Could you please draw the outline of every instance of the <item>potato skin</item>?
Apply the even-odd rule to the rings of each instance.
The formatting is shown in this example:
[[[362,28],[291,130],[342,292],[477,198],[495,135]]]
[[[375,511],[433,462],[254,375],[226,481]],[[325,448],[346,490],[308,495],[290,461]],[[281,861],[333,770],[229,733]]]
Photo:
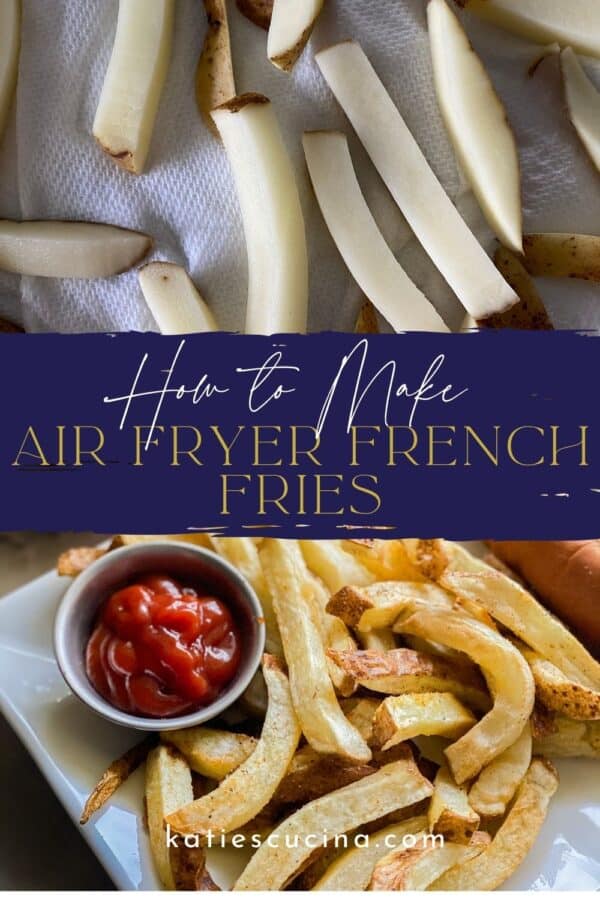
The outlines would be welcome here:
[[[600,540],[581,541],[492,541],[490,546],[496,555],[528,583],[543,603],[560,617],[578,636],[596,658],[600,658]]]

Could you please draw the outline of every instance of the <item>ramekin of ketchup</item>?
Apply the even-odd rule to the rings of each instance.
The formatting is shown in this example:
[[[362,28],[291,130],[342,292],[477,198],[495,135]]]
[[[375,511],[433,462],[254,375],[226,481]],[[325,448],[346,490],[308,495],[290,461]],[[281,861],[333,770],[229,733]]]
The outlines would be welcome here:
[[[73,582],[60,605],[55,624],[55,652],[64,678],[77,696],[102,715],[118,723],[145,730],[176,728],[197,724],[219,715],[241,695],[257,670],[264,646],[264,625],[260,604],[248,582],[229,563],[202,547],[178,542],[158,541],[130,545],[102,556]]]

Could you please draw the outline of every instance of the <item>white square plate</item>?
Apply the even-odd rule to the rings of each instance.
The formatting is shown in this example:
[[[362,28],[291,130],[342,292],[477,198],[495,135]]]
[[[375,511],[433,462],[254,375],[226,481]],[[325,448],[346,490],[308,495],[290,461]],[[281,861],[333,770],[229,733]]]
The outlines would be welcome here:
[[[68,583],[51,572],[0,600],[0,709],[20,737],[74,822],[78,822],[85,798],[108,763],[135,743],[139,736],[106,722],[88,711],[68,690],[56,666],[52,646],[52,625],[55,609]],[[516,874],[505,884],[506,889],[600,890],[600,760],[566,760],[559,763],[561,785],[550,806],[550,812],[534,848]],[[119,889],[159,889],[142,821],[143,773],[137,772],[105,808],[81,832]],[[208,865],[218,883],[229,886],[246,861],[242,851],[211,851]]]

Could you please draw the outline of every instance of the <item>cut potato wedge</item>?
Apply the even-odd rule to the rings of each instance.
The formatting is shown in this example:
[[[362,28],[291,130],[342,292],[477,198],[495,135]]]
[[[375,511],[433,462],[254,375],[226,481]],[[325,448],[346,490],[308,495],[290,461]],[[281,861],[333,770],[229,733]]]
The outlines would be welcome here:
[[[304,332],[306,327],[308,296],[308,266],[304,220],[294,173],[272,105],[268,99],[258,94],[247,94],[236,98],[214,110],[212,116],[224,143],[236,183],[244,224],[248,256],[249,287],[246,320],[246,332],[252,334],[270,334],[280,332]]]
[[[130,173],[139,174],[143,171],[150,145],[156,116],[171,56],[175,5],[174,0],[155,0],[149,5],[146,0],[119,0],[119,10],[115,40],[93,126],[93,135],[106,153],[120,166]]]
[[[274,0],[268,36],[267,51],[269,60],[277,67],[285,71],[290,71],[301,54],[309,38],[315,23],[322,9],[324,0]]]
[[[580,52],[593,56],[600,57],[600,21],[596,0],[523,0],[456,0],[460,5],[484,19],[521,36],[542,44],[557,42],[562,46],[571,46]]]
[[[355,173],[345,135],[339,132],[305,132],[303,142],[305,155],[315,194],[329,230],[349,270],[361,288],[374,305],[396,331],[411,330],[448,331],[447,326],[425,296],[409,278],[394,256],[384,239],[366,203]]]
[[[82,222],[48,221],[24,221],[0,220],[0,269],[18,274],[45,277],[90,279],[109,277],[126,271],[142,260],[152,248],[152,239],[147,235],[115,226]]]
[[[525,268],[520,258],[510,250],[499,246],[494,257],[494,261],[497,267],[519,297],[519,303],[504,313],[497,314],[480,321],[477,325],[487,328],[509,328],[523,330],[552,330],[553,326],[543,302],[531,277]]]
[[[191,803],[193,799],[192,777],[189,767],[181,755],[171,747],[160,746],[150,752],[146,764],[146,782],[145,795],[148,829],[151,851],[158,874],[163,885],[168,890],[175,890],[175,881],[166,839],[165,818],[182,806]]]
[[[600,236],[596,235],[561,233],[538,233],[524,235],[524,265],[531,276],[538,277],[572,278],[600,282]]]
[[[21,0],[4,0],[0,5],[0,139],[2,138],[15,91],[17,81],[21,35]]]
[[[572,48],[568,47],[561,52],[561,67],[569,115],[575,129],[596,168],[600,171],[600,94],[585,72]]]
[[[201,116],[213,134],[219,138],[219,134],[211,115],[213,109],[236,96],[236,90],[230,40],[230,36],[226,0],[203,0],[207,18],[207,31],[196,72],[196,100]]]
[[[475,811],[484,817],[499,817],[504,815],[507,807],[525,776],[530,766],[532,754],[532,742],[531,727],[528,722],[518,740],[483,769],[469,791],[469,802]]]
[[[459,162],[490,226],[500,241],[516,252],[522,252],[522,216],[519,160],[515,138],[508,121],[506,111],[479,57],[473,49],[461,24],[445,0],[430,0],[427,10],[429,33],[437,98],[443,118]]]
[[[497,270],[464,221],[437,178],[386,90],[359,44],[350,41],[333,46],[318,53],[316,59],[326,80],[349,119],[391,193],[417,237],[468,312],[478,319],[507,309],[519,299]]]
[[[454,779],[446,766],[442,765],[438,771],[434,780],[434,790],[428,810],[428,819],[430,831],[442,834],[448,840],[461,844],[468,844],[479,826],[481,816],[470,806],[466,787],[457,785]]]
[[[166,262],[152,262],[140,269],[138,275],[140,285],[146,301],[162,334],[186,334],[217,331],[218,326],[213,315],[185,270],[179,266]]]
[[[450,869],[473,859],[479,855],[490,842],[489,835],[481,831],[469,845],[462,845],[448,841],[435,845],[431,843],[410,849],[394,850],[376,864],[369,886],[370,891],[426,891],[430,885]]]

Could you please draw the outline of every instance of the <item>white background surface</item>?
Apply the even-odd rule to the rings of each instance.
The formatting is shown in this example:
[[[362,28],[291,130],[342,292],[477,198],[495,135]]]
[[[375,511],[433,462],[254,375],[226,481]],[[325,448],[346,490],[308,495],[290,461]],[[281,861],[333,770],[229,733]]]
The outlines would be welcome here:
[[[93,117],[114,37],[118,0],[23,0],[24,20],[16,114],[0,152],[0,215],[28,218],[59,217],[108,221],[149,231],[157,240],[156,256],[182,263],[191,271],[226,330],[242,328],[246,291],[246,257],[239,212],[225,155],[198,117],[194,97],[194,70],[206,27],[200,0],[177,0],[176,31],[173,58],[159,113],[146,175],[137,178],[122,172],[98,149],[91,135]],[[301,150],[301,132],[306,129],[339,127],[352,134],[312,59],[315,48],[349,37],[359,39],[440,177],[487,247],[494,244],[470,195],[466,195],[438,114],[432,86],[424,0],[328,0],[311,44],[291,76],[275,70],[266,60],[266,34],[245,20],[231,2],[231,26],[239,91],[259,90],[273,99],[296,168],[308,230],[311,271],[310,329],[350,329],[360,298],[323,225],[309,185]],[[600,231],[600,176],[592,167],[567,121],[556,59],[546,60],[533,80],[526,75],[537,46],[468,18],[468,28],[508,109],[521,149],[526,230]],[[155,328],[143,303],[134,273],[101,282],[64,282],[0,275],[0,314],[23,321],[30,330],[76,331]],[[583,283],[565,282],[541,285],[556,327],[600,327],[600,289]],[[406,225],[353,136],[350,144],[359,177],[377,219],[396,252],[407,239]],[[433,300],[452,328],[461,320],[460,306],[412,241],[399,256],[412,276]],[[587,70],[600,85],[598,63],[586,61]]]

